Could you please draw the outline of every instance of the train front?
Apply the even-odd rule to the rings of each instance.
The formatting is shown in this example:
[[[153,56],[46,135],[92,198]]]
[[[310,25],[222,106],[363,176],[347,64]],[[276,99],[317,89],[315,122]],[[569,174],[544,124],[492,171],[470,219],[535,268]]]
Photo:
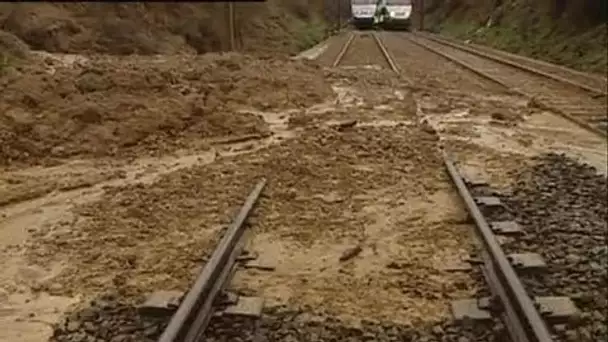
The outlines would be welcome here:
[[[351,0],[351,5],[352,21],[355,27],[359,29],[364,29],[373,27],[374,23],[374,19],[376,8],[376,0]]]
[[[388,15],[387,20],[383,23],[386,28],[393,29],[398,29],[409,30],[411,23],[412,5],[411,0],[386,0],[385,5],[387,9]]]

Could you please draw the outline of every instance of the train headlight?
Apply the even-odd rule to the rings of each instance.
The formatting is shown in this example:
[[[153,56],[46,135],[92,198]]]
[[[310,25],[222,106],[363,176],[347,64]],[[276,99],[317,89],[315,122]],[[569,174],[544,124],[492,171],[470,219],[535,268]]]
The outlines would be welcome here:
[[[393,11],[391,11],[390,14],[391,17],[395,17],[395,12]]]

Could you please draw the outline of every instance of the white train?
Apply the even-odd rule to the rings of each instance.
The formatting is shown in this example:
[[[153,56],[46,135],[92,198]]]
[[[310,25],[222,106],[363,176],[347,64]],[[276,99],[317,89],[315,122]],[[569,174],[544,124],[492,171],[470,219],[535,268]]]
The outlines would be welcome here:
[[[370,28],[374,25],[376,18],[377,0],[351,0],[351,5],[352,21],[355,26],[360,29],[366,28]]]
[[[388,14],[388,16],[384,22],[383,20],[383,26],[390,28],[396,28],[409,29],[411,24],[412,4],[412,0],[385,0],[385,4]]]
[[[351,4],[352,20],[355,26],[360,29],[365,28],[369,28],[375,26],[391,29],[409,29],[410,25],[410,19],[412,12],[412,0],[350,0]]]

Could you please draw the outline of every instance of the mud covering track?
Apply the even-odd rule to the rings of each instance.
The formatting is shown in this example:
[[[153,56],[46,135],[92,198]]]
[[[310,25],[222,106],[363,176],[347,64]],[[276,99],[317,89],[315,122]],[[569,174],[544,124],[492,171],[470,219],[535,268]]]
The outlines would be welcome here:
[[[443,300],[465,289],[466,279],[441,271],[441,263],[448,259],[458,257],[467,244],[466,237],[457,237],[462,209],[454,208],[446,176],[436,166],[440,165],[433,137],[404,127],[395,129],[378,127],[354,129],[343,133],[317,132],[278,154],[287,167],[276,173],[278,177],[267,190],[268,197],[282,199],[276,202],[261,201],[259,214],[266,217],[255,224],[260,226],[251,240],[251,249],[260,254],[260,259],[276,265],[276,271],[269,274],[252,271],[244,273],[236,286],[252,289],[271,302],[288,303],[293,306],[308,305],[325,312],[356,320],[363,316],[368,319],[395,320],[394,313],[402,313],[397,317],[410,322],[444,316],[446,312]],[[354,247],[362,250],[358,256],[342,263],[340,258]],[[431,218],[424,214],[440,203],[444,205],[444,211]],[[414,167],[413,160],[423,167]]]
[[[234,56],[215,56],[210,63],[220,72],[210,88],[203,73],[193,72],[204,81],[190,80],[176,71],[177,85],[165,93],[186,102],[208,93],[209,105],[228,116],[256,118],[268,135],[251,132],[250,120],[237,121],[218,133],[202,134],[210,125],[194,122],[192,135],[159,129],[158,137],[118,149],[117,158],[75,159],[96,155],[84,149],[69,157],[52,155],[56,167],[14,167],[3,184],[7,193],[18,187],[26,195],[1,208],[4,232],[29,229],[3,249],[2,297],[16,314],[1,319],[2,326],[39,327],[38,337],[30,335],[32,341],[43,341],[49,334],[48,325],[35,321],[56,322],[54,341],[146,341],[156,339],[167,320],[148,322],[133,309],[150,290],[187,290],[257,177],[269,175],[268,187],[250,221],[253,235],[247,248],[267,270],[251,268],[239,272],[230,288],[240,294],[264,296],[267,306],[258,330],[269,341],[323,341],[340,340],[499,341],[503,332],[491,326],[457,327],[450,322],[449,302],[474,295],[484,285],[475,273],[447,271],[445,266],[463,261],[474,249],[467,214],[442,167],[440,146],[456,154],[456,158],[488,173],[502,185],[510,184],[517,170],[530,164],[529,156],[548,149],[565,149],[603,165],[604,154],[597,152],[602,145],[569,126],[545,119],[546,113],[509,94],[485,86],[488,82],[419,48],[415,73],[407,58],[400,58],[401,70],[410,71],[405,80],[388,69],[366,67],[367,61],[346,68],[324,69],[311,63],[242,58],[248,63],[263,65],[264,74],[232,63]],[[211,323],[209,341],[252,340],[248,323],[220,318]],[[46,158],[25,157],[18,166],[47,163]],[[390,52],[409,50],[389,42],[384,40]],[[53,186],[34,191],[48,180]],[[451,80],[467,80],[459,88]],[[208,68],[193,61],[192,69]],[[98,296],[112,288],[111,296]],[[179,124],[186,132],[192,126]]]
[[[185,290],[217,240],[217,234],[248,187],[260,174],[269,175],[269,183],[250,222],[254,230],[248,250],[259,255],[259,262],[275,266],[273,272],[250,269],[238,273],[232,288],[241,294],[257,294],[266,298],[269,309],[282,307],[338,320],[337,326],[354,326],[365,320],[412,329],[416,326],[446,328],[450,299],[470,295],[473,282],[468,275],[448,272],[443,268],[447,262],[464,259],[471,247],[464,212],[441,165],[436,135],[419,128],[408,88],[392,87],[396,77],[381,78],[372,70],[363,68],[350,75],[328,72],[327,79],[334,81],[339,100],[317,105],[302,111],[266,115],[276,120],[283,116],[294,135],[281,143],[240,155],[222,157],[207,165],[201,165],[168,174],[151,185],[123,187],[110,192],[99,201],[82,207],[85,218],[65,228],[66,233],[40,236],[31,255],[36,259],[53,255],[58,259],[72,255],[82,256],[45,285],[61,294],[86,293],[93,295],[110,286],[116,288],[122,296],[134,301],[152,288]],[[359,81],[377,81],[375,90],[384,96],[377,97],[360,86]],[[351,126],[343,123],[348,118],[361,121]],[[360,252],[344,258],[348,251],[359,248]],[[66,244],[72,247],[68,250],[61,248]]]
[[[165,341],[169,342],[178,341],[198,341],[204,334],[209,322],[216,312],[213,306],[220,299],[225,287],[231,280],[237,260],[243,253],[243,240],[246,234],[246,221],[266,184],[266,179],[261,179],[250,193],[233,221],[223,234],[222,238],[192,286],[182,298],[180,304],[159,339],[160,342]]]

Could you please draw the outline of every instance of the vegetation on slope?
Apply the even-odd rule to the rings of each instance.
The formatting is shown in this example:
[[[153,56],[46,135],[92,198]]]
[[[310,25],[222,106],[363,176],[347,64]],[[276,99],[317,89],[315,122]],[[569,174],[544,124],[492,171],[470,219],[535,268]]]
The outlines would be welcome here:
[[[115,54],[166,54],[220,51],[229,48],[227,20],[228,16],[227,3],[142,3],[0,3],[0,30],[18,37],[33,49],[53,52],[76,53],[93,52]],[[239,47],[245,51],[252,51],[293,53],[324,38],[327,30],[327,24],[322,15],[325,11],[320,0],[270,0],[265,3],[236,3],[237,32]]]
[[[426,25],[434,31],[513,52],[561,64],[582,70],[606,74],[608,67],[608,0],[433,0],[427,0],[426,9],[427,14]]]

